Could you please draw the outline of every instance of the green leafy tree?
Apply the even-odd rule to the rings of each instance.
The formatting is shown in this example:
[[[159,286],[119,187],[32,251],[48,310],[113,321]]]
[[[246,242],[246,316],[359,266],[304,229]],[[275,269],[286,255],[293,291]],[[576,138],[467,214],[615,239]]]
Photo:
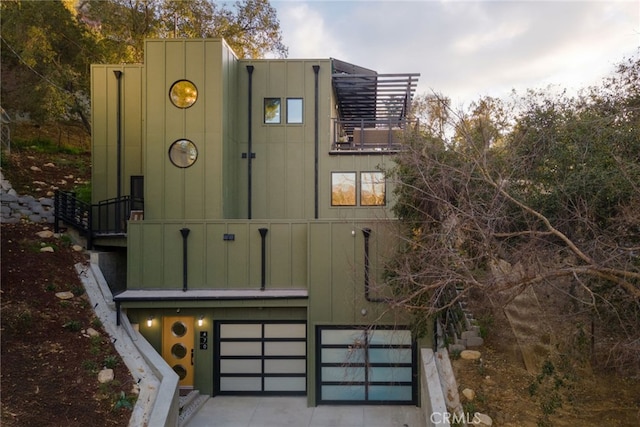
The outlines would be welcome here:
[[[66,2],[9,1],[0,3],[2,48],[1,59],[3,107],[13,112],[28,113],[32,119],[38,123],[43,123],[49,120],[64,118],[81,120],[87,130],[89,129],[88,105],[89,70],[91,62],[98,62],[101,58],[94,48],[93,36],[88,29],[67,6]]]

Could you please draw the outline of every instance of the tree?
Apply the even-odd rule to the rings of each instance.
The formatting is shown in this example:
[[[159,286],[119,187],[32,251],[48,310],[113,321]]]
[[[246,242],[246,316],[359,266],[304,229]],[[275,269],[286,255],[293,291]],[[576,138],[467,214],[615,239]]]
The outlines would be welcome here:
[[[389,279],[399,303],[415,313],[416,322],[424,322],[425,315],[433,316],[463,296],[475,293],[503,303],[528,287],[552,287],[570,295],[581,310],[587,310],[612,337],[616,337],[617,367],[636,369],[640,364],[640,218],[637,208],[640,201],[640,56],[622,64],[614,77],[574,98],[530,93],[520,103],[521,109],[505,109],[495,100],[483,100],[472,105],[472,111],[453,114],[455,134],[453,141],[442,141],[440,134],[428,134],[414,141],[407,151],[399,154],[395,170],[397,203],[394,207],[405,243],[389,268]]]
[[[38,123],[57,118],[79,118],[88,130],[89,126],[88,109],[89,68],[91,63],[101,59],[96,53],[91,33],[62,2],[3,1],[0,7],[2,12],[1,21],[2,53],[2,93],[3,107],[13,112],[29,113],[30,117]]]
[[[8,0],[0,3],[2,48],[1,52],[2,92],[3,108],[14,114],[26,114],[37,123],[68,119],[80,121],[90,134],[89,97],[90,65],[94,63],[123,63],[142,62],[144,58],[144,39],[156,37],[223,37],[240,57],[261,57],[269,53],[284,57],[288,52],[283,43],[275,10],[267,0],[243,0],[235,3],[235,11],[208,0],[175,1],[169,0],[86,0],[30,1]]]

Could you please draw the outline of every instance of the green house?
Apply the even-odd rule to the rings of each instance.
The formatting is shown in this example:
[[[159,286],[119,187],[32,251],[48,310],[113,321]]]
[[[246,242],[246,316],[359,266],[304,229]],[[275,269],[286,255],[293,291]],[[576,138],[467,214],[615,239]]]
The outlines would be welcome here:
[[[391,210],[394,184],[385,175],[413,127],[407,116],[419,74],[383,74],[335,59],[239,59],[222,39],[192,40],[146,40],[144,65],[96,65],[92,66],[93,181],[92,245],[116,255],[115,279],[110,280],[120,315],[127,317],[179,375],[181,388],[211,395],[306,395],[310,406],[329,403],[418,404],[417,345],[402,315],[391,308],[382,276],[397,239]]]

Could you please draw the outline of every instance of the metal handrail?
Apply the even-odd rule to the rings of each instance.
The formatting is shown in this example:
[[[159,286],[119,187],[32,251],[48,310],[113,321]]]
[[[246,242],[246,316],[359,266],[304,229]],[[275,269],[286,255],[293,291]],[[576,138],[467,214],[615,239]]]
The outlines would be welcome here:
[[[95,236],[109,234],[127,234],[127,222],[133,209],[144,210],[144,200],[133,199],[129,196],[104,200],[94,204],[90,204],[78,199],[75,193],[56,190],[54,199],[55,215],[55,231],[59,233],[59,222],[61,221],[72,226],[86,234],[88,248],[92,248],[92,241]]]

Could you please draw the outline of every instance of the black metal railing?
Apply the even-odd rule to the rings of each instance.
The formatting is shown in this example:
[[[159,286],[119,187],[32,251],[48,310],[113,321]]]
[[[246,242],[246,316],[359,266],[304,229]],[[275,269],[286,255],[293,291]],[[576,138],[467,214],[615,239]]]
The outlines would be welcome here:
[[[55,231],[59,232],[59,220],[73,226],[80,231],[86,233],[90,232],[92,223],[91,216],[92,210],[91,205],[78,199],[74,192],[66,192],[58,190],[55,193],[54,203],[55,215]]]
[[[333,151],[350,150],[370,150],[374,151],[391,150],[400,150],[405,140],[416,128],[417,122],[405,119],[334,119],[332,149]]]
[[[74,192],[67,192],[58,190],[55,194],[54,206],[55,210],[55,231],[59,232],[59,225],[61,221],[77,229],[87,237],[87,248],[92,248],[93,238],[97,236],[118,235],[125,235],[127,231],[127,223],[133,211],[144,211],[144,200],[127,196],[105,200],[92,205],[78,199]]]

